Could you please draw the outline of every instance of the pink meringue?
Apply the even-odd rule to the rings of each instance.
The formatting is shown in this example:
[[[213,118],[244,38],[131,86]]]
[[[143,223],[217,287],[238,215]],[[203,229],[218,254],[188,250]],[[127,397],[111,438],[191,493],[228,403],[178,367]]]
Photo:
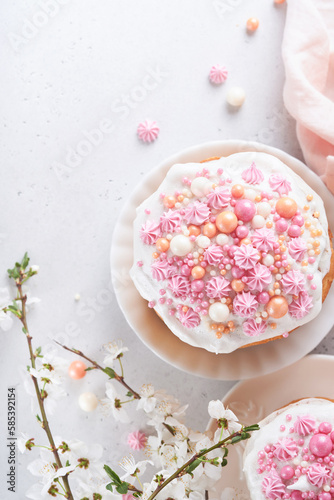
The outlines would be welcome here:
[[[228,206],[231,199],[231,195],[230,191],[226,188],[217,188],[212,191],[208,193],[207,198],[208,205],[214,209],[218,209],[225,208]]]
[[[262,321],[258,323],[252,318],[243,323],[243,328],[244,334],[250,337],[253,337],[261,335],[265,332],[267,327],[266,322]]]
[[[184,214],[184,218],[187,222],[191,224],[200,225],[209,219],[210,215],[210,210],[208,206],[204,203],[197,201],[195,201],[190,207],[186,209]]]
[[[164,212],[160,217],[160,226],[162,231],[167,233],[175,231],[180,225],[182,217],[181,216],[177,211],[173,211],[172,209],[169,209],[168,212]]]
[[[273,190],[274,191],[278,192],[280,196],[287,194],[291,191],[291,186],[290,182],[286,180],[287,179],[278,174],[272,174],[269,178],[269,182],[270,186]]]
[[[139,450],[144,448],[146,446],[147,438],[145,434],[139,431],[134,431],[128,435],[127,442],[130,447],[135,450]]]
[[[264,176],[261,170],[259,170],[256,166],[254,162],[253,162],[250,167],[242,172],[242,177],[245,182],[252,185],[259,184],[264,180]]]
[[[140,237],[142,240],[144,244],[150,244],[150,245],[154,244],[161,235],[159,224],[153,221],[147,221],[146,223],[142,225],[140,232]]]
[[[198,326],[200,322],[200,316],[191,308],[187,308],[189,309],[185,312],[181,309],[180,313],[179,314],[179,320],[185,328],[193,328]]]
[[[234,255],[234,260],[236,265],[242,269],[247,270],[253,268],[260,258],[258,251],[250,245],[245,245],[243,244],[235,250]]]
[[[302,261],[304,257],[305,253],[307,249],[307,245],[306,244],[302,238],[297,237],[292,240],[288,243],[288,251],[292,258],[298,261]]]
[[[272,473],[272,472],[264,478],[261,485],[262,486],[262,490],[265,495],[265,497],[271,500],[281,499],[285,492],[285,487],[277,473]]]
[[[313,306],[313,298],[309,295],[306,293],[301,293],[297,299],[292,301],[290,305],[289,306],[289,313],[293,318],[300,319],[306,316]]]
[[[230,282],[226,279],[222,277],[212,277],[207,283],[205,288],[206,294],[207,294],[209,298],[216,298],[220,299],[224,297],[224,296],[228,296],[231,289]]]
[[[272,275],[270,271],[265,265],[258,264],[249,270],[247,284],[250,290],[256,290],[262,292],[266,286],[270,284],[272,280]]]
[[[273,445],[273,454],[278,460],[282,461],[286,461],[291,459],[297,456],[298,452],[298,446],[296,442],[292,439],[288,437],[287,437],[280,439],[278,442]]]
[[[271,230],[266,228],[263,228],[255,230],[251,238],[253,244],[258,250],[267,252],[274,249],[274,246],[276,242],[275,233]]]
[[[284,275],[281,281],[282,286],[284,293],[288,294],[297,295],[304,290],[306,282],[304,275],[300,271],[296,270],[290,270]]]
[[[152,263],[151,268],[153,278],[158,281],[161,281],[167,278],[170,274],[170,269],[171,267],[166,260],[157,260]]]
[[[316,422],[314,418],[310,416],[306,415],[304,416],[297,416],[296,422],[294,424],[294,431],[300,435],[301,436],[305,436],[310,434],[315,430],[316,426]]]
[[[221,65],[213,65],[210,70],[209,77],[210,81],[215,84],[220,84],[226,81],[228,74],[227,68],[225,66]]]
[[[221,246],[217,245],[210,245],[206,250],[204,254],[204,258],[205,258],[209,265],[218,265],[222,259],[224,255],[224,253]]]
[[[156,122],[154,121],[145,120],[138,125],[137,132],[139,139],[146,143],[150,143],[156,140],[159,134],[159,127],[158,127]]]
[[[185,296],[189,293],[190,289],[190,285],[188,280],[186,278],[182,277],[179,275],[175,275],[170,278],[168,283],[168,287],[172,292],[175,297],[181,297]]]
[[[308,478],[311,484],[320,488],[322,488],[328,480],[330,471],[324,466],[319,463],[314,463],[308,468],[307,473]]]
[[[242,317],[249,317],[254,315],[258,307],[258,303],[255,297],[249,292],[242,292],[237,294],[233,301],[233,308],[235,313]]]

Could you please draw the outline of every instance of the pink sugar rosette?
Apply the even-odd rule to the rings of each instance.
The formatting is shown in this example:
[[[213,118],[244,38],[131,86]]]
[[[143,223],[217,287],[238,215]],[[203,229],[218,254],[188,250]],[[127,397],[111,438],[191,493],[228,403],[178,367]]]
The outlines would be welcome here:
[[[175,297],[183,297],[187,295],[189,293],[190,289],[190,284],[187,278],[183,277],[179,275],[175,275],[170,278],[168,282],[168,287],[172,292]]]
[[[258,323],[252,318],[243,323],[243,330],[245,335],[249,337],[256,337],[261,335],[266,332],[267,327],[266,322],[262,321]]]
[[[232,290],[229,281],[223,277],[212,277],[207,283],[205,288],[206,294],[207,294],[209,298],[213,298],[213,299],[217,298],[220,299],[226,296],[228,296],[230,291]]]
[[[254,267],[259,260],[260,259],[259,252],[250,245],[243,244],[235,250],[234,255],[234,259],[236,266],[240,267],[241,269],[248,270]]]
[[[306,473],[309,481],[312,485],[322,488],[327,482],[329,478],[330,472],[331,471],[325,467],[327,466],[322,465],[319,463],[314,463],[308,468]]]
[[[304,257],[305,253],[307,249],[307,246],[305,242],[302,238],[296,237],[298,238],[293,238],[288,244],[288,250],[291,257],[297,261],[302,261]]]
[[[210,215],[210,210],[207,204],[197,201],[196,200],[193,204],[186,209],[184,215],[184,219],[190,224],[200,225],[202,224],[209,219]]]
[[[218,85],[226,81],[228,75],[228,71],[226,67],[222,65],[217,64],[212,66],[209,73],[209,78],[211,82],[217,85]]]
[[[195,312],[192,308],[189,307],[185,313],[181,308],[181,310],[179,314],[179,320],[182,324],[185,327],[191,329],[189,328],[194,328],[198,326],[201,320],[199,314]]]
[[[287,461],[296,457],[298,453],[298,446],[296,442],[292,439],[288,437],[284,437],[277,442],[273,446],[273,455],[280,461]]]
[[[309,312],[313,306],[313,298],[309,295],[306,293],[301,293],[297,299],[293,300],[289,306],[289,313],[293,318],[300,319],[306,316]]]
[[[256,290],[261,292],[271,283],[272,279],[272,275],[269,269],[265,266],[261,264],[256,264],[253,268],[249,270],[247,277],[247,284],[250,290]]]
[[[264,180],[264,176],[262,172],[262,171],[257,168],[255,163],[253,162],[250,167],[242,172],[242,177],[245,182],[252,185],[259,184]]]
[[[179,212],[175,211],[176,210],[169,209],[168,211],[163,213],[160,217],[160,226],[162,231],[165,232],[170,233],[174,231],[180,226],[182,218]]]
[[[223,251],[221,246],[215,244],[208,247],[205,252],[204,255],[205,260],[207,261],[209,265],[218,265],[222,259],[224,255]]]
[[[226,208],[228,206],[231,199],[231,195],[230,191],[226,188],[217,188],[207,194],[207,202],[210,207],[214,209],[218,210],[222,208]]]
[[[294,295],[298,295],[300,292],[305,290],[305,286],[306,282],[304,275],[300,271],[296,270],[290,270],[284,275],[281,281],[282,286],[284,293]]]
[[[258,250],[267,252],[270,251],[274,250],[275,245],[276,241],[275,233],[271,230],[266,228],[263,228],[255,230],[251,238],[253,244]]]
[[[242,317],[248,317],[253,316],[256,312],[258,307],[258,303],[255,297],[250,292],[246,292],[242,292],[237,294],[233,301],[233,305],[234,313]]]
[[[267,499],[272,500],[281,499],[284,494],[286,493],[285,487],[278,474],[274,472],[270,472],[263,480],[261,484],[261,488]]]
[[[159,226],[160,225],[153,221],[146,221],[142,226],[140,232],[140,237],[142,240],[144,244],[148,244],[150,245],[154,244],[161,235],[161,231]]]
[[[146,445],[147,441],[147,438],[145,434],[140,431],[135,431],[131,433],[128,436],[127,442],[132,449],[137,450],[143,449]]]
[[[272,174],[269,178],[269,183],[272,190],[278,192],[280,196],[288,194],[291,190],[291,184],[287,179],[282,176],[278,174]]]
[[[152,263],[151,268],[152,275],[155,280],[160,281],[167,279],[167,277],[169,277],[171,271],[171,267],[167,260],[157,260]]]
[[[156,140],[159,134],[159,128],[156,122],[155,121],[145,120],[138,125],[137,132],[139,139],[143,141],[143,142],[150,143]]]
[[[301,416],[297,416],[296,422],[294,424],[294,431],[301,436],[305,436],[311,434],[316,428],[316,422],[314,418],[308,415],[305,415]]]

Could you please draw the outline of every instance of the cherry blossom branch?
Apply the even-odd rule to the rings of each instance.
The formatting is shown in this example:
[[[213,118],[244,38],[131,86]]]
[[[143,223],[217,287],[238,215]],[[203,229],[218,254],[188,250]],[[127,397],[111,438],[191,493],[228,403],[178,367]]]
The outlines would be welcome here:
[[[93,367],[100,370],[106,374],[111,378],[113,378],[126,388],[133,395],[134,399],[141,399],[141,396],[128,385],[125,381],[123,376],[118,374],[113,370],[109,368],[104,368],[95,361],[86,356],[82,351],[72,348],[70,348],[56,341],[55,342],[64,349],[77,355],[81,357],[92,364]]]
[[[36,356],[33,351],[32,341],[32,337],[29,332],[27,321],[27,313],[26,309],[27,295],[23,293],[22,284],[37,272],[31,270],[31,267],[27,273],[26,268],[29,263],[29,257],[25,254],[21,264],[16,263],[14,268],[12,270],[8,270],[9,277],[14,279],[18,294],[17,300],[21,300],[21,309],[19,309],[15,306],[10,306],[4,310],[9,311],[15,314],[21,322],[23,326],[22,330],[26,337],[28,346],[30,359],[32,368],[36,369]],[[36,377],[31,375],[42,419],[40,423],[46,434],[58,469],[63,468],[52,434],[45,410],[43,397]],[[73,496],[70,487],[67,474],[62,477],[64,490],[66,494],[65,498],[69,500],[73,500]]]

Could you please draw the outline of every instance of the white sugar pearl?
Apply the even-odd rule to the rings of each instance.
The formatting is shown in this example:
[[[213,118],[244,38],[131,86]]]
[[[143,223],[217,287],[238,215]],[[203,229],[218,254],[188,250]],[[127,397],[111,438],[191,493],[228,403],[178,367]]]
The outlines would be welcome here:
[[[199,247],[204,249],[209,247],[211,243],[210,239],[207,236],[201,235],[197,237],[196,242]]]
[[[191,186],[191,190],[194,195],[200,197],[204,196],[209,193],[209,192],[212,188],[212,181],[211,181],[205,177],[197,177],[192,181]]]
[[[255,190],[251,189],[246,189],[244,192],[244,198],[248,199],[249,200],[254,201],[257,194]]]
[[[183,199],[183,203],[185,206],[188,205],[190,200],[188,200],[190,199],[186,197]]]
[[[314,256],[315,255],[315,251],[312,249],[313,250],[309,250],[308,253],[310,256]]]
[[[179,256],[184,256],[191,252],[193,246],[192,243],[188,237],[183,235],[176,235],[178,236],[174,236],[170,243],[170,250],[174,255]]]
[[[203,254],[204,253],[204,249],[203,248],[199,248],[198,251],[199,254]]]
[[[255,322],[259,324],[263,321],[262,320],[259,316],[258,318],[256,318]]]
[[[285,268],[283,267],[282,266],[279,270],[279,271],[281,275],[285,272]]]
[[[265,220],[263,216],[261,215],[255,215],[252,220],[251,223],[253,228],[256,229],[263,228],[265,224]]]
[[[324,484],[323,489],[325,492],[329,492],[330,490],[330,486],[329,485],[325,485]]]
[[[212,304],[216,301],[213,299],[209,299],[209,303]]]
[[[262,317],[265,318],[269,317],[268,316],[268,313],[264,311],[262,313]]]
[[[186,228],[183,232],[183,233],[185,236],[189,236],[190,235],[190,231],[187,229]]]
[[[257,213],[265,218],[271,213],[271,206],[269,203],[265,202],[261,202],[257,204]]]
[[[228,263],[225,267],[226,270],[230,270],[231,269],[231,265],[229,264]]]
[[[304,468],[308,467],[309,463],[306,461],[302,461],[300,465],[302,465],[300,466]]]
[[[230,311],[227,305],[220,302],[216,302],[209,307],[209,315],[212,320],[216,322],[225,322],[228,317]]]
[[[199,261],[197,260],[199,259],[193,259],[194,266],[195,265],[197,265]]]
[[[226,97],[227,103],[234,107],[240,107],[243,103],[245,99],[245,92],[243,88],[239,87],[235,86],[237,87],[231,87],[228,91]]]
[[[76,293],[74,296],[75,301],[80,301],[81,297],[79,293]]]
[[[172,239],[172,235],[171,234],[167,234],[166,238],[170,241]]]
[[[78,402],[79,406],[82,410],[86,412],[90,412],[96,409],[98,405],[98,401],[96,395],[90,392],[85,392],[87,393],[82,393],[79,397]]]
[[[212,276],[216,276],[216,271],[212,270],[211,272],[210,270],[210,275]]]
[[[229,243],[229,239],[228,235],[221,233],[217,235],[216,239],[216,243],[219,245],[223,246]]]
[[[265,266],[270,267],[272,264],[273,266],[274,261],[274,257],[271,255],[269,254],[265,256],[262,260],[262,261]]]
[[[300,464],[300,460],[297,458],[296,457],[293,461],[293,464],[297,466]]]
[[[176,202],[175,204],[175,208],[177,209],[181,208],[181,203],[180,202]]]
[[[278,273],[276,275],[276,280],[278,281],[282,279],[282,275]]]
[[[280,295],[281,294],[281,290],[280,289],[276,289],[275,291],[275,295]]]
[[[194,259],[198,259],[199,255],[199,253],[197,252],[193,252],[193,257]]]

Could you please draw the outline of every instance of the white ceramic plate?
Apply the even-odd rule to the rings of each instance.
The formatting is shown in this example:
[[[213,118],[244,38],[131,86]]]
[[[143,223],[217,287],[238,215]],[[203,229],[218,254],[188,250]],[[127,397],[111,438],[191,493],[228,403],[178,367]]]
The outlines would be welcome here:
[[[204,377],[227,380],[245,379],[270,373],[295,362],[311,351],[325,336],[333,326],[334,318],[332,312],[334,308],[334,286],[331,290],[318,317],[301,327],[286,339],[238,350],[228,354],[216,354],[208,352],[203,349],[193,347],[183,342],[172,333],[141,297],[129,277],[129,271],[133,262],[133,224],[136,214],[136,208],[157,189],[170,167],[176,163],[197,162],[213,156],[225,156],[244,151],[257,151],[266,152],[275,156],[284,162],[298,174],[323,198],[332,231],[334,232],[334,198],[323,184],[319,177],[298,160],[275,148],[252,142],[240,141],[224,141],[207,143],[181,152],[171,157],[150,172],[137,187],[123,208],[114,231],[111,252],[111,265],[112,279],[119,305],[129,324],[143,342],[162,359],[181,370]]]
[[[333,378],[334,374],[334,357],[326,355],[310,355],[294,364],[275,373],[236,384],[223,399],[223,403],[236,413],[240,421],[248,425],[255,423],[274,411],[286,405],[295,400],[310,397],[321,397],[334,398]],[[209,500],[250,500],[242,470],[242,455],[246,443],[245,442],[229,448],[228,463],[219,482],[209,495]],[[215,430],[215,422],[210,422],[208,429]]]

